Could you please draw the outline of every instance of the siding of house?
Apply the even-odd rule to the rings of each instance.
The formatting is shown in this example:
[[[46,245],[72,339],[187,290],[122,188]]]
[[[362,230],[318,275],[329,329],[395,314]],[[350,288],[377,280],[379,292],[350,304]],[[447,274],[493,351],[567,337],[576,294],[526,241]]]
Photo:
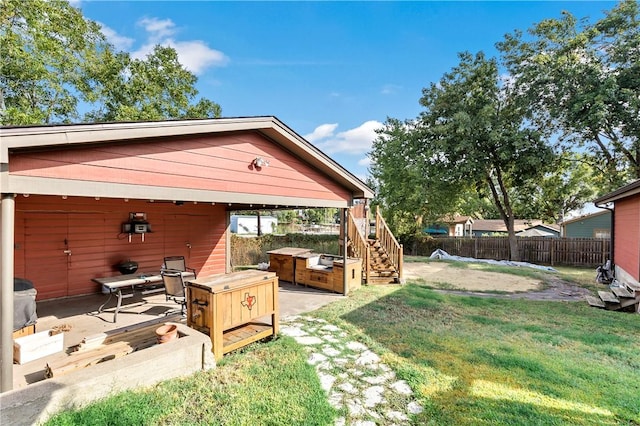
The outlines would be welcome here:
[[[146,185],[166,187],[266,195],[285,195],[291,197],[326,200],[350,200],[352,194],[312,167],[257,133],[233,133],[229,134],[166,140],[161,141],[100,145],[69,150],[36,151],[13,154],[9,166],[11,175]],[[250,164],[259,155],[269,160],[270,166],[257,170]]]
[[[188,265],[195,268],[198,274],[206,275],[225,272],[226,264],[226,214],[224,206],[205,204],[186,203],[180,206],[171,203],[149,202],[140,200],[106,199],[95,200],[91,198],[71,197],[67,199],[57,196],[31,196],[26,198],[19,194],[16,200],[15,242],[15,276],[32,280],[38,291],[38,300],[93,293],[102,290],[90,280],[96,277],[111,276],[119,273],[114,266],[121,261],[130,259],[139,263],[139,272],[158,272],[165,256],[184,255]],[[130,243],[128,234],[122,234],[122,223],[127,222],[130,212],[145,212],[153,232],[145,234],[143,243],[141,234],[132,234]],[[71,255],[64,254],[65,250],[71,250]]]
[[[565,236],[572,238],[594,238],[595,236],[594,232],[597,230],[610,229],[611,225],[611,217],[609,213],[599,215],[586,217],[584,219],[574,222],[566,224],[565,229]]]
[[[637,195],[615,201],[615,227],[614,244],[615,262],[616,266],[625,270],[636,281],[640,281],[640,196]]]

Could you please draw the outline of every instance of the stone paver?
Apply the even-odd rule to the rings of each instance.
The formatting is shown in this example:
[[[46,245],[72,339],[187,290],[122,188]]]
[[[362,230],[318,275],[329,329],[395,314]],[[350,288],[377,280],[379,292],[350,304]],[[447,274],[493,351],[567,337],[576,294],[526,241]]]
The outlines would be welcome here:
[[[308,363],[316,368],[321,385],[327,394],[329,403],[342,414],[335,422],[336,426],[359,425],[363,426],[380,424],[399,425],[409,425],[409,416],[422,412],[423,408],[414,398],[412,390],[406,382],[397,378],[391,368],[381,362],[381,358],[362,343],[350,340],[347,333],[338,327],[321,319],[310,317],[294,316],[283,319],[280,330],[282,335],[291,336],[309,352]]]

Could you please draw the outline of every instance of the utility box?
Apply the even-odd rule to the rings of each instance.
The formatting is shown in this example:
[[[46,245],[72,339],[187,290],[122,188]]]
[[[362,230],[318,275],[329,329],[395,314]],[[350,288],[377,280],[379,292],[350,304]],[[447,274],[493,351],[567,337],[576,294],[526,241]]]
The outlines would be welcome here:
[[[187,282],[187,325],[210,336],[214,358],[220,360],[224,354],[269,336],[276,335],[278,331],[279,312],[278,301],[278,278],[275,273],[256,270],[249,270],[239,272],[202,277]]]

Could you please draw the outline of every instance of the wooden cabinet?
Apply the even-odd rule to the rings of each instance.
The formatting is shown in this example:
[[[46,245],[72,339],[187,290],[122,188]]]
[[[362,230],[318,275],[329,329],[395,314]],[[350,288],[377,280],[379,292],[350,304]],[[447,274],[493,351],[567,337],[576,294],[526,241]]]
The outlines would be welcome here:
[[[275,273],[255,270],[250,270],[227,274],[222,274],[199,278],[187,282],[187,325],[210,336],[212,343],[214,356],[218,361],[224,354],[266,337],[277,334],[279,310],[278,303],[278,278]]]
[[[306,253],[295,257],[295,283],[340,293],[347,294],[351,291],[360,287],[362,278],[362,264],[361,259],[355,258],[347,258],[347,288],[345,292],[343,279],[344,267],[344,263],[341,257],[333,256],[334,258],[330,265],[326,264],[322,265],[319,259],[321,255],[314,253]]]
[[[311,250],[305,248],[286,247],[267,252],[269,255],[269,271],[275,272],[280,280],[295,283],[295,262],[294,260],[295,256],[310,252]]]

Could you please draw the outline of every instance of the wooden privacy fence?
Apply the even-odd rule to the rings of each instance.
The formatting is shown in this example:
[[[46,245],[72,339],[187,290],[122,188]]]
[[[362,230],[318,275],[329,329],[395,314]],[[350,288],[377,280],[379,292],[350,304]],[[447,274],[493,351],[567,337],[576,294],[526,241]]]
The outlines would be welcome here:
[[[580,238],[556,238],[534,237],[518,237],[518,244],[521,261],[539,264],[557,266],[555,265],[594,267],[601,265],[610,257],[610,239]],[[438,247],[452,255],[488,259],[504,260],[510,257],[508,237],[445,238],[436,238]]]

